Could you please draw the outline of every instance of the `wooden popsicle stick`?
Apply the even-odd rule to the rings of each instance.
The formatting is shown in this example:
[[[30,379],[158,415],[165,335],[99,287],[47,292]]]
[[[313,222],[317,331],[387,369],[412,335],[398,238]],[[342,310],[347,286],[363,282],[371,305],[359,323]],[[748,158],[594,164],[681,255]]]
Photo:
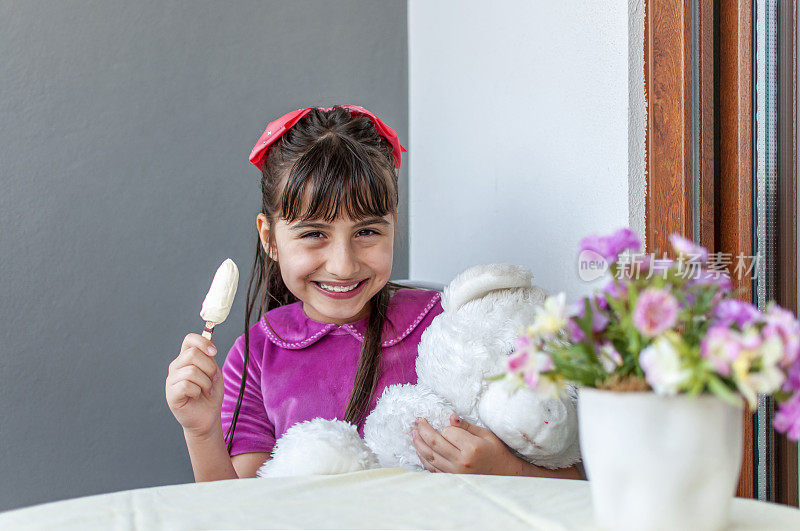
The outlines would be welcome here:
[[[210,321],[206,321],[205,326],[201,335],[205,338],[211,340],[215,323]]]

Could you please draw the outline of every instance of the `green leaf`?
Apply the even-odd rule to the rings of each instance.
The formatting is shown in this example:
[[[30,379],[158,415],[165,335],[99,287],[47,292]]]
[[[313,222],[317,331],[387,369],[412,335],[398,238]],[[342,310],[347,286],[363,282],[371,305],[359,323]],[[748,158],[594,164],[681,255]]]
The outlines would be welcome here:
[[[792,393],[786,391],[780,390],[777,391],[773,393],[773,398],[778,402],[783,402],[787,400],[793,396]]]
[[[587,341],[591,338],[593,333],[592,328],[593,314],[590,302],[588,297],[583,298],[584,308],[584,313],[583,317],[575,316],[573,318],[579,326],[579,327],[584,334]]]
[[[710,391],[723,400],[737,407],[742,406],[742,400],[740,396],[732,390],[715,375],[709,374],[708,385]]]

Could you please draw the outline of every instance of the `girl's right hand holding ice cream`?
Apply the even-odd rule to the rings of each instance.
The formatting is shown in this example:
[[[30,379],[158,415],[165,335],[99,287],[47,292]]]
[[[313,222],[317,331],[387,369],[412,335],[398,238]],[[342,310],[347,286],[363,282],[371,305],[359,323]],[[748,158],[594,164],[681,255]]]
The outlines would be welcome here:
[[[224,393],[224,384],[221,371],[214,358],[216,351],[212,341],[194,333],[189,333],[184,338],[179,355],[170,363],[165,388],[167,403],[174,416],[183,427],[184,431],[200,437],[210,434],[221,422],[221,409]]]

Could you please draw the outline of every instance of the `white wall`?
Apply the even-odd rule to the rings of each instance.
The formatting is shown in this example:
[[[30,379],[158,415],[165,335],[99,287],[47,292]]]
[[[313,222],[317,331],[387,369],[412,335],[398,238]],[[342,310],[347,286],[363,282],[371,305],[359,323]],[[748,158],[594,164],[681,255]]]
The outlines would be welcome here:
[[[490,3],[474,0],[428,2],[409,0],[409,232],[410,278],[446,283],[462,270],[477,263],[506,262],[524,265],[532,269],[535,283],[552,292],[566,290],[569,299],[589,292],[591,288],[577,276],[577,248],[580,238],[591,232],[608,232],[629,224],[629,146],[628,2],[563,0],[497,1]]]

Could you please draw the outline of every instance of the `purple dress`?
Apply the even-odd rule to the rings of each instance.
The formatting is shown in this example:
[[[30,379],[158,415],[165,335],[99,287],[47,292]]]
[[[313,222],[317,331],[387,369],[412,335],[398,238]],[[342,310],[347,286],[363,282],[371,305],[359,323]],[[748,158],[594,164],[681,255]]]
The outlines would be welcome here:
[[[310,319],[302,309],[301,301],[271,310],[249,329],[250,352],[246,385],[238,418],[230,455],[252,452],[271,452],[276,440],[295,423],[319,417],[342,420],[351,394],[368,318],[342,325],[324,323]],[[403,288],[396,291],[390,300],[383,330],[379,381],[368,408],[371,413],[384,389],[392,384],[417,383],[415,365],[421,334],[442,310],[439,291]],[[223,434],[227,435],[238,397],[243,365],[244,333],[231,346],[222,368],[225,388],[221,414]],[[363,423],[358,431],[363,438]]]

